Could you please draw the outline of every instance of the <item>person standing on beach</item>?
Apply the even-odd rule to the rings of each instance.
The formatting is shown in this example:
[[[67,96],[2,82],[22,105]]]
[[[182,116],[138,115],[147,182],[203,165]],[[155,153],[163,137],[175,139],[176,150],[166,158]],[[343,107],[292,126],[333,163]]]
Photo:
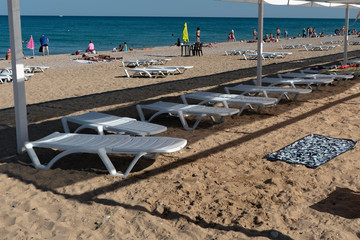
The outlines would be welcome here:
[[[40,42],[42,51],[42,55],[45,56],[45,48],[47,52],[48,57],[49,55],[49,47],[48,49],[49,40],[43,33],[40,38]]]
[[[280,39],[281,32],[279,28],[276,28],[277,38],[278,39]]]
[[[305,38],[306,38],[306,30],[307,29],[303,28],[303,32],[301,33],[303,33],[302,37]]]
[[[285,28],[284,33],[284,37],[285,39],[288,38],[288,32]]]
[[[231,37],[232,41],[236,42],[235,33],[234,35],[234,30],[232,30],[231,33]]]
[[[196,42],[200,42],[200,29],[198,26],[196,33]]]
[[[253,40],[257,40],[257,32],[255,28],[253,31]]]

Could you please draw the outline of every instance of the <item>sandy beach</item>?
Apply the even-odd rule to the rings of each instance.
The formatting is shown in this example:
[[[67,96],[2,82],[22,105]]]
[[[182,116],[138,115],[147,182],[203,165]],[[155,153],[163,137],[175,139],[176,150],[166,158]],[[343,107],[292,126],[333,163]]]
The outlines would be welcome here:
[[[27,154],[16,155],[16,146],[13,89],[12,83],[1,84],[0,121],[0,200],[2,204],[0,215],[0,239],[172,239],[176,240],[195,239],[221,240],[234,239],[360,239],[360,171],[358,146],[317,168],[313,169],[300,165],[268,161],[263,157],[309,134],[319,134],[333,137],[360,140],[360,79],[354,79],[315,89],[312,93],[301,95],[297,101],[282,100],[278,105],[262,109],[260,113],[248,109],[240,116],[229,116],[222,124],[214,124],[208,119],[203,119],[195,131],[185,131],[178,119],[164,115],[157,118],[153,122],[169,127],[167,131],[158,136],[185,138],[188,142],[187,146],[179,152],[160,155],[156,160],[141,159],[127,178],[119,178],[109,175],[98,156],[93,154],[74,154],[61,159],[51,170],[38,170],[33,167]],[[224,86],[231,86],[256,78],[256,60],[245,60],[240,56],[225,56],[225,50],[244,49],[256,49],[256,43],[231,42],[227,43],[216,43],[213,48],[204,47],[202,57],[180,57],[180,48],[175,46],[146,49],[136,49],[132,52],[100,52],[128,60],[162,58],[172,58],[166,65],[172,66],[184,65],[194,67],[184,73],[160,78],[127,78],[120,61],[90,63],[80,63],[72,60],[80,56],[66,55],[37,56],[23,60],[25,65],[42,65],[51,67],[43,73],[36,73],[30,80],[25,82],[30,140],[35,140],[57,131],[63,131],[60,119],[65,116],[81,114],[90,111],[97,111],[120,116],[139,118],[135,105],[160,101],[181,102],[180,95],[200,90],[224,93]],[[343,44],[330,51],[306,51],[302,49],[281,49],[280,44],[308,43],[315,46],[326,40],[343,39],[339,36],[318,39],[294,39],[264,44],[264,52],[292,52],[293,54],[282,58],[263,61],[263,76],[269,76],[313,66],[338,64],[343,58]],[[117,170],[123,170],[131,160],[131,156],[113,155],[112,160]],[[55,155],[51,150],[38,150],[39,156],[46,161]],[[349,45],[349,58],[360,56],[360,47]],[[0,67],[11,67],[10,61],[1,60]],[[357,41],[355,36],[349,39]]]

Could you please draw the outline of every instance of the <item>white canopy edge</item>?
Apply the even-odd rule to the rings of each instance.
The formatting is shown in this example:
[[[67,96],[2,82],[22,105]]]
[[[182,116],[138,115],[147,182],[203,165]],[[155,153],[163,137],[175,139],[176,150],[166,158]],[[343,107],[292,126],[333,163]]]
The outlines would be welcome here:
[[[338,0],[333,1],[331,0],[325,1],[299,0],[263,0],[264,5],[265,4],[273,5],[294,6],[300,6],[319,7],[340,8],[346,8],[348,4],[349,9],[350,8],[360,8],[360,0]],[[219,1],[224,1],[241,2],[259,4],[260,0],[216,0]]]

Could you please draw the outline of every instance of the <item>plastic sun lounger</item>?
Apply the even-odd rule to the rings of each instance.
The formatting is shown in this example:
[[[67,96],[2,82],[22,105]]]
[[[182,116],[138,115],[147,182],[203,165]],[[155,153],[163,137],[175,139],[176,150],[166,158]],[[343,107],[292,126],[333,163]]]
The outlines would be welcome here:
[[[264,78],[263,77],[262,82],[270,84],[270,86],[283,85],[288,85],[294,88],[296,88],[296,85],[306,85],[306,88],[310,88],[311,90],[311,85],[317,85],[317,88],[321,88],[319,87],[323,84],[327,85],[332,83],[335,80],[331,78],[330,78],[310,79],[312,78],[307,79],[301,78],[283,79],[285,78]],[[257,80],[254,80],[254,84],[255,82]]]
[[[166,76],[170,74],[174,74],[177,70],[178,69],[169,69],[161,68],[163,69],[155,68],[136,68],[134,69],[126,69],[124,70],[127,76],[128,77],[143,76],[147,76],[150,78],[155,77],[153,78],[157,78],[159,76]],[[132,76],[131,74],[130,76],[129,72],[133,72]]]
[[[283,58],[287,55],[293,54],[289,52],[263,52],[262,54],[262,58],[264,61],[267,57],[267,59],[276,58]],[[256,52],[256,54],[248,53],[244,53],[243,55],[245,60],[252,59],[257,59],[258,55]]]
[[[24,68],[25,72],[28,68],[29,69],[28,72],[32,73],[39,72],[43,72],[51,67],[47,66],[25,66]]]
[[[222,118],[217,122],[223,122],[227,116],[230,116],[238,113],[239,109],[230,108],[212,107],[205,106],[199,105],[191,105],[166,102],[159,101],[151,104],[144,105],[140,105],[140,104],[136,106],[138,112],[141,120],[150,122],[156,117],[162,114],[168,114],[179,117],[184,129],[190,131],[195,129],[198,125],[203,117],[209,116],[213,122],[216,122],[214,117],[218,117]],[[198,117],[193,127],[189,127],[184,115],[194,115]],[[143,109],[151,110],[156,112],[146,121],[143,111]]]
[[[360,41],[351,41],[350,40],[349,45],[360,45]]]
[[[290,44],[288,45],[281,45],[279,46],[283,49],[294,49],[303,48],[301,47],[305,48],[306,51],[308,51],[309,44]]]
[[[282,74],[278,74],[279,78],[302,78],[311,79],[328,78],[332,78],[336,80],[340,80],[344,79],[346,80],[351,79],[355,76],[350,75],[342,74],[344,75],[336,74],[318,74],[304,73],[289,72]]]
[[[65,156],[75,153],[89,153],[98,154],[98,155],[111,175],[119,177],[127,177],[134,166],[141,157],[147,154],[154,154],[154,157],[161,153],[169,153],[177,151],[183,148],[188,143],[185,139],[162,137],[137,137],[125,135],[98,135],[55,132],[41,139],[30,142],[25,142],[25,148],[36,169],[49,169],[60,159]],[[111,153],[122,154],[134,154],[135,156],[124,173],[119,173],[116,169],[107,155]],[[33,147],[53,149],[64,150],[64,151],[55,156],[47,165],[42,165]]]
[[[336,66],[323,66],[323,68],[321,69],[308,68],[300,70],[301,73],[314,74],[318,74],[320,71],[325,72],[323,71],[328,71],[327,74],[332,75],[339,75],[337,74],[344,75],[353,75],[355,78],[354,74],[355,75],[360,71],[342,71],[336,72]]]
[[[179,74],[180,72],[180,74],[185,72],[187,70],[193,68],[193,66],[153,66],[150,68],[157,69],[171,69],[169,70],[175,69]]]
[[[199,100],[201,101],[197,104],[203,104],[222,103],[223,107],[229,108],[228,104],[242,105],[242,107],[237,115],[240,115],[244,111],[246,107],[253,109],[252,105],[257,106],[259,112],[264,106],[274,106],[278,102],[276,98],[260,97],[256,97],[246,96],[234,94],[227,94],[208,92],[199,91],[193,93],[182,95],[181,96],[182,101],[188,105],[187,98]]]
[[[12,68],[10,67],[6,68],[0,68],[0,73],[8,74],[12,74]],[[31,68],[26,66],[24,68],[24,72],[27,73],[29,73],[31,70]]]
[[[73,116],[64,117],[61,119],[64,130],[67,133],[71,133],[67,122],[75,123],[81,125],[73,132],[79,132],[80,130],[88,128],[96,130],[98,134],[103,135],[105,131],[110,131],[120,133],[136,135],[142,136],[149,135],[154,135],[165,131],[168,129],[166,127],[161,125],[139,121],[133,118],[124,117],[120,117],[112,115],[96,112],[89,112],[84,114]]]
[[[122,61],[122,66],[125,67],[134,67],[139,66],[139,64],[137,60],[133,61]]]
[[[319,43],[324,44],[338,44],[344,42],[341,40],[330,40],[328,41],[322,41]]]
[[[309,50],[314,51],[325,51],[333,49],[339,45],[329,45],[327,46],[311,46],[309,49]]]
[[[299,94],[306,94],[312,92],[312,90],[311,89],[291,88],[267,86],[247,85],[240,84],[233,87],[225,87],[225,92],[229,94],[230,94],[230,90],[234,91],[239,92],[243,95],[254,93],[257,94],[262,93],[265,97],[269,97],[269,94],[280,94],[280,95],[277,100],[279,102],[285,95],[286,99],[290,100],[288,94],[295,94],[294,98],[292,99],[296,100],[298,98]]]
[[[285,57],[287,55],[292,55],[292,52],[263,52],[263,54],[268,55],[269,55],[274,58],[279,58],[277,57],[281,58]]]
[[[2,72],[4,73],[0,73],[0,83],[4,83],[5,81],[10,82],[12,82],[12,73],[6,72]],[[34,74],[25,73],[24,76],[24,80],[26,81],[31,79],[31,78]]]
[[[245,53],[254,53],[257,51],[255,50],[228,50],[230,51],[225,51],[225,55],[241,55]]]

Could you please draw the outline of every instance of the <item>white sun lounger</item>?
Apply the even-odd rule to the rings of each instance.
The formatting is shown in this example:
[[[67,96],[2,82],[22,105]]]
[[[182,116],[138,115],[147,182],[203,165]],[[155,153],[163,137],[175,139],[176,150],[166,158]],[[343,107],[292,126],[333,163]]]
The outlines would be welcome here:
[[[360,41],[351,41],[347,44],[352,45],[360,45]]]
[[[257,51],[255,50],[227,50],[229,51],[225,51],[225,55],[241,55],[245,53],[254,53]]]
[[[329,40],[327,41],[322,41],[319,43],[324,44],[339,44],[343,42],[343,40]]]
[[[150,68],[155,69],[169,69],[171,70],[175,69],[179,74],[180,72],[180,74],[185,72],[187,70],[193,68],[193,66],[153,66]]]
[[[187,98],[199,100],[201,101],[197,104],[206,104],[221,103],[224,107],[229,108],[229,104],[243,105],[242,107],[237,115],[241,115],[245,108],[248,107],[253,110],[253,105],[257,106],[259,112],[263,106],[273,106],[277,104],[277,98],[259,97],[253,97],[234,94],[227,94],[208,92],[199,91],[193,93],[182,95],[181,96],[182,101],[188,105]]]
[[[348,59],[347,62],[349,64],[359,64],[360,62],[360,58],[356,58],[354,59]],[[341,61],[341,64],[344,65],[344,63],[345,62]]]
[[[346,80],[351,79],[355,76],[343,74],[345,75],[337,74],[320,74],[302,73],[292,72],[288,72],[283,74],[278,74],[279,78],[302,78],[311,79],[328,78],[332,78],[336,80],[340,80],[344,79]]]
[[[283,58],[287,55],[293,54],[290,52],[263,52],[262,54],[262,58],[263,60],[267,59],[276,58]],[[243,55],[245,60],[252,59],[257,59],[258,55],[257,53],[244,53]]]
[[[122,61],[122,66],[125,67],[134,67],[141,66],[158,65],[163,65],[167,63],[167,62],[171,60],[172,59],[166,58],[162,59],[141,59],[130,61]]]
[[[325,66],[321,69],[318,69],[308,68],[300,70],[301,74],[302,73],[318,74],[320,70],[321,71],[328,71],[328,74],[331,75],[339,75],[337,74],[344,75],[353,75],[354,77],[359,74],[359,71],[341,71],[337,72],[336,70],[336,66]]]
[[[39,72],[43,72],[51,67],[48,66],[25,66],[24,69],[26,72],[28,68],[28,72],[32,73]]]
[[[267,77],[262,79],[262,82],[270,84],[270,86],[282,85],[286,85],[296,88],[296,85],[306,85],[306,88],[310,88],[311,90],[311,85],[316,85],[319,89],[322,84],[326,85],[330,84],[335,80],[331,78],[328,78],[312,79],[296,78],[287,79],[281,78],[267,78]],[[256,81],[256,80],[253,80],[255,85]]]
[[[177,69],[169,69],[161,68],[163,69],[155,68],[135,68],[133,69],[124,69],[125,73],[126,73],[127,77],[134,77],[138,76],[140,77],[145,76],[157,78],[158,76],[162,76],[162,77],[166,76],[170,74],[175,74],[173,73],[177,72]],[[130,76],[129,72],[133,72],[132,76],[131,74]]]
[[[81,125],[73,132],[79,132],[80,130],[88,128],[96,130],[100,135],[104,135],[104,131],[110,131],[119,133],[123,133],[142,136],[149,135],[154,135],[165,131],[168,129],[166,127],[161,125],[139,121],[133,118],[124,117],[120,117],[112,115],[96,112],[89,112],[84,114],[73,116],[64,117],[61,119],[64,130],[68,134],[70,131],[68,124],[68,122],[75,123]]]
[[[180,120],[185,130],[194,130],[198,125],[200,121],[203,117],[209,116],[213,122],[216,122],[214,117],[218,117],[222,118],[217,122],[223,122],[227,116],[230,116],[238,113],[239,109],[230,108],[212,107],[205,106],[199,105],[191,105],[166,102],[159,101],[151,104],[144,105],[140,105],[140,104],[136,106],[138,112],[141,120],[150,122],[156,117],[162,114],[168,114],[179,117]],[[193,115],[198,117],[193,127],[190,127],[185,119],[185,115]],[[146,120],[142,109],[150,110],[156,112],[147,120]]]
[[[3,83],[7,81],[8,82],[12,82],[12,73],[6,72],[2,72],[4,73],[0,73],[0,83]],[[25,73],[24,76],[24,80],[26,81],[31,79],[31,77],[35,74]]]
[[[294,98],[292,99],[296,100],[298,98],[299,94],[306,94],[312,92],[312,90],[310,89],[293,88],[285,87],[262,86],[252,85],[246,85],[240,84],[233,87],[225,87],[225,92],[229,94],[230,94],[230,90],[232,91],[241,92],[242,95],[250,94],[255,93],[255,94],[262,93],[265,97],[269,97],[269,94],[280,94],[280,95],[277,100],[278,102],[285,96],[289,101],[290,99],[288,95],[289,94],[295,94]]]
[[[321,45],[323,46],[311,46],[309,49],[309,50],[314,51],[327,51],[335,48],[340,45],[329,45],[325,46]]]
[[[279,46],[283,49],[292,49],[305,48],[306,51],[308,51],[308,49],[309,45],[312,45],[310,44],[290,44],[286,45],[281,45]]]
[[[49,169],[61,158],[70,154],[77,153],[89,153],[98,154],[104,164],[111,175],[119,177],[126,177],[140,158],[147,154],[154,154],[155,158],[159,153],[168,153],[177,151],[183,148],[188,142],[184,139],[161,137],[137,137],[125,135],[95,135],[71,133],[63,133],[55,132],[41,139],[30,142],[25,142],[25,148],[36,169]],[[107,155],[111,153],[120,154],[134,154],[135,156],[124,173],[119,173],[116,169]],[[33,148],[35,147],[42,148],[64,150],[64,151],[55,156],[47,165],[42,165],[39,159]]]

